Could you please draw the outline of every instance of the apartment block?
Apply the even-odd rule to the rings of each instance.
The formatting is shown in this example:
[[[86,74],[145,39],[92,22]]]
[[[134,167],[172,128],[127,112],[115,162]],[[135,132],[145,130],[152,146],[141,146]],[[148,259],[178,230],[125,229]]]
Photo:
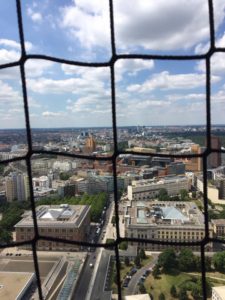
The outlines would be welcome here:
[[[13,172],[6,178],[5,183],[6,197],[8,202],[17,201],[25,201],[29,199],[30,193],[28,177],[27,175],[22,173],[17,172]]]

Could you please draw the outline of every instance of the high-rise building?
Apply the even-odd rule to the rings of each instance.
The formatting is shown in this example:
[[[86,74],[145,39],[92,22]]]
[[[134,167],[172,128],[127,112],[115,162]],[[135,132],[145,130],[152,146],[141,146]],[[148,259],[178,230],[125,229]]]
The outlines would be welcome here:
[[[11,202],[17,199],[17,186],[16,173],[11,173],[9,177],[6,178],[5,185],[6,195],[7,201]]]
[[[17,200],[20,201],[24,201],[25,199],[25,190],[24,175],[20,173],[19,174],[18,173],[16,177],[17,191]]]
[[[92,135],[90,136],[86,139],[85,149],[85,153],[86,152],[90,153],[95,151],[96,149],[96,143]]]
[[[208,157],[208,168],[216,168],[220,166],[221,164],[221,153],[217,152],[212,152]],[[215,136],[211,136],[211,148],[214,150],[220,150],[221,148],[221,142],[219,137]]]
[[[198,172],[202,171],[202,158],[200,157],[191,157],[193,158],[178,159],[175,161],[182,161],[185,165],[185,170],[187,171],[194,172]],[[191,147],[191,153],[194,154],[201,154],[202,152],[202,148],[197,144],[193,144]]]
[[[29,198],[30,194],[29,185],[28,176],[24,174],[15,172],[12,172],[6,179],[5,183],[6,197],[9,202],[16,200],[19,201],[25,201]]]

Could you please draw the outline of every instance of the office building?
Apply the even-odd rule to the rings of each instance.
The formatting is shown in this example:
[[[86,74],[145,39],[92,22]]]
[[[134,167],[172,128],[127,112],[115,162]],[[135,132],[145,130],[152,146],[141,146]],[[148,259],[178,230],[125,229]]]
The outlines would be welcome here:
[[[90,225],[90,206],[86,205],[74,205],[62,204],[60,205],[54,205],[50,206],[46,205],[40,206],[36,208],[36,213],[39,230],[40,235],[53,237],[65,239],[72,241],[87,241]],[[33,238],[34,234],[34,229],[32,213],[31,211],[25,213],[23,219],[18,222],[15,226],[16,236],[16,241],[19,242],[29,240]],[[38,250],[48,250],[62,251],[79,250],[81,246],[57,242],[48,241],[44,240],[39,240],[37,246]],[[31,245],[24,245],[23,248],[29,248]]]
[[[146,200],[154,198],[158,196],[160,190],[162,189],[166,189],[168,194],[169,195],[173,196],[174,195],[178,195],[181,189],[189,190],[189,185],[190,185],[188,177],[184,176],[168,176],[160,179],[154,179],[144,180],[132,181],[132,184],[128,186],[127,191],[129,201],[130,200]]]
[[[177,201],[131,201],[129,205],[126,206],[124,214],[125,226],[125,237],[134,238],[140,238],[160,241],[177,242],[188,242],[199,241],[203,239],[205,235],[204,216],[194,203],[190,202]],[[168,247],[168,245],[164,245],[141,242],[137,245],[147,250],[153,250],[157,251]],[[212,237],[213,233],[211,224],[209,227],[209,236]],[[200,250],[199,246],[189,246],[194,250]],[[211,250],[212,245],[210,243],[207,250]],[[177,248],[181,248],[178,245]]]

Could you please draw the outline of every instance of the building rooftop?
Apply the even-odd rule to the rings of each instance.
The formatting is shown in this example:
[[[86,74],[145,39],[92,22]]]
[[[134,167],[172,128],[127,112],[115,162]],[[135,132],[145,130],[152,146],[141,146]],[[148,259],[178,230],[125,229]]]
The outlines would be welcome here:
[[[56,226],[65,227],[79,227],[83,219],[87,214],[90,210],[90,206],[86,205],[74,205],[62,204],[60,205],[43,205],[36,208],[36,215],[39,228],[40,227],[53,226],[58,227]],[[16,224],[15,227],[24,227],[29,226],[27,227],[33,226],[33,219],[31,211],[26,211],[23,216],[23,219]]]
[[[141,225],[152,226],[156,225],[158,226],[167,224],[171,226],[183,226],[204,226],[204,216],[194,203],[190,202],[178,201],[144,201],[146,202],[138,201],[132,201],[132,203],[126,207],[126,213],[125,217],[129,220],[129,224],[134,225]]]
[[[211,222],[216,225],[225,225],[225,219],[212,219]]]
[[[132,186],[143,186],[160,184],[164,184],[173,182],[186,181],[187,179],[187,177],[185,176],[179,175],[181,176],[168,176],[158,179],[148,179],[144,180],[132,181]]]
[[[3,300],[16,299],[29,283],[34,275],[33,273],[13,272],[0,272],[0,299]]]

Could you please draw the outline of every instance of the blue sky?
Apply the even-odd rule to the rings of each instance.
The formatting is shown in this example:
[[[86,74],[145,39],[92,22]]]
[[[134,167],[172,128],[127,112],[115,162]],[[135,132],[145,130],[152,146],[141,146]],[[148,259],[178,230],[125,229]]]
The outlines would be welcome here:
[[[118,60],[115,65],[117,124],[122,126],[131,125],[178,125],[205,124],[205,61],[185,61],[137,60]],[[71,127],[112,126],[111,107],[110,72],[109,68],[97,68],[79,67],[42,60],[28,60],[25,65],[31,127]],[[115,0],[114,5],[115,27],[115,37],[117,53],[135,53],[178,54],[182,55],[206,53],[209,47],[209,30],[207,1],[203,0],[122,0]],[[44,54],[74,60],[93,62],[109,61],[111,54],[108,1],[92,0],[44,0],[40,1],[21,1],[27,54]],[[0,108],[1,128],[23,128],[25,123],[19,69],[17,67],[0,70]],[[0,18],[0,64],[19,60],[20,50],[15,1],[1,1]],[[212,96],[211,103],[213,124],[224,124],[225,106],[225,54],[217,53],[211,57],[212,75]],[[214,0],[214,9],[216,45],[225,48],[225,0]]]

